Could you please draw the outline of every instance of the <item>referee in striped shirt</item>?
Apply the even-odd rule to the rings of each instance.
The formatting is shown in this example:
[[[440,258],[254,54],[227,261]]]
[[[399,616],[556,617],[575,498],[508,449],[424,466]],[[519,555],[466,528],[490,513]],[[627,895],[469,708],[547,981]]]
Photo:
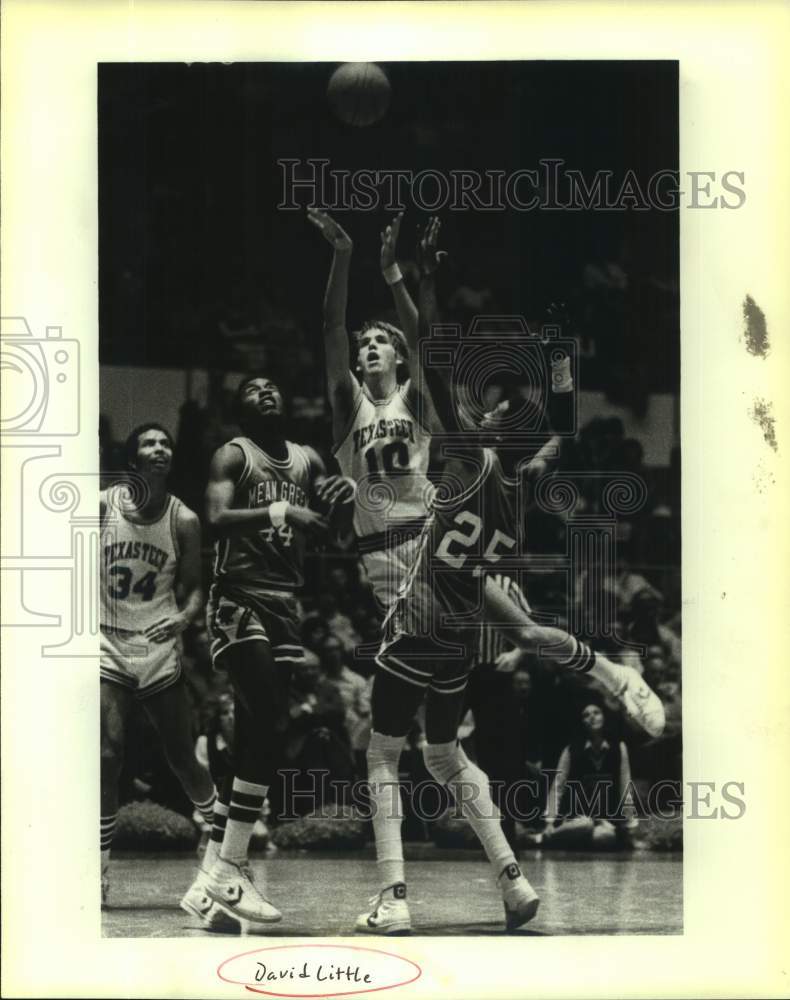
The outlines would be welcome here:
[[[473,666],[494,665],[498,669],[512,671],[521,659],[526,659],[502,633],[487,623],[480,630],[478,649]],[[533,612],[519,585],[510,577],[502,573],[490,574],[485,576],[506,595],[511,601],[528,614]],[[519,653],[519,657],[514,657],[499,659],[507,652]]]

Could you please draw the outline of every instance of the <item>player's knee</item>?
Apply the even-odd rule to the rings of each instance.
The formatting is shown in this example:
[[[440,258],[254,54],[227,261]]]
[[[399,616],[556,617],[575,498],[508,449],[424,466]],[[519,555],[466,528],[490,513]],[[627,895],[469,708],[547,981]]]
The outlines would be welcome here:
[[[426,744],[423,751],[424,761],[426,768],[433,778],[442,784],[446,784],[461,773],[470,762],[457,742],[453,741],[448,743]]]
[[[391,736],[373,730],[366,753],[369,776],[378,766],[393,766],[397,767],[402,750],[406,740],[406,736]]]

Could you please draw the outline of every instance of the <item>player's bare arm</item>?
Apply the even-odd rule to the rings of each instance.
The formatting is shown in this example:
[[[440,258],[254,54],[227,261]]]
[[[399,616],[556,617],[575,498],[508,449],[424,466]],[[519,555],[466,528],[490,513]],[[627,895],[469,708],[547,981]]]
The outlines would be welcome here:
[[[381,231],[381,240],[380,263],[382,275],[389,286],[398,315],[400,325],[410,351],[414,350],[417,345],[418,312],[405,284],[397,262],[397,242],[404,213],[400,211],[390,224]]]
[[[356,383],[351,373],[346,314],[350,263],[353,246],[352,240],[339,224],[326,213],[316,208],[310,208],[307,213],[309,221],[316,226],[333,249],[333,254],[324,301],[324,320],[323,325],[327,372],[327,386],[333,417],[333,438],[338,442],[346,427],[352,411]]]
[[[407,391],[408,402],[415,413],[419,414],[424,425],[429,428],[434,428],[437,423],[437,417],[431,396],[422,374],[418,345],[419,334],[418,329],[419,323],[418,310],[409,293],[397,262],[397,243],[404,212],[399,212],[392,221],[381,233],[381,243],[380,262],[382,274],[390,288],[398,315],[400,326],[405,337],[410,357],[411,377]]]
[[[203,609],[203,596],[201,582],[201,531],[199,519],[195,513],[182,504],[179,509],[176,522],[176,533],[179,550],[178,582],[184,596],[183,605],[178,612],[150,626],[145,633],[148,639],[156,643],[163,642],[181,633],[196,619]]]
[[[438,217],[430,217],[417,246],[417,258],[420,274],[420,280],[418,296],[418,340],[422,341],[431,336],[431,329],[439,320],[435,275],[446,254],[436,248],[441,224]],[[439,430],[454,426],[455,420],[451,389],[448,376],[432,369],[424,369],[423,376],[431,397]]]
[[[206,494],[206,517],[211,526],[219,535],[240,534],[261,530],[273,526],[269,511],[267,507],[247,509],[232,508],[236,485],[241,477],[244,462],[241,450],[233,444],[226,444],[215,452],[211,463]],[[327,535],[328,524],[325,518],[316,512],[287,503],[284,512],[285,523],[312,538],[321,539]]]

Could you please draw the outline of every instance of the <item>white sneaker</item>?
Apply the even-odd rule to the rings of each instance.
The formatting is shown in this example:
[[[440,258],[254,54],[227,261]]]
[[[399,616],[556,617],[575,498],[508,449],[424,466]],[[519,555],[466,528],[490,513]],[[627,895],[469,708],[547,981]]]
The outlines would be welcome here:
[[[652,737],[659,737],[663,733],[665,725],[665,710],[661,701],[634,668],[622,666],[624,676],[622,686],[615,694],[620,701],[628,718],[638,724]]]
[[[536,915],[540,901],[538,895],[523,874],[516,863],[507,865],[497,880],[503,899],[506,921],[506,930],[511,931],[527,923]]]
[[[227,914],[235,918],[261,923],[274,923],[282,920],[282,915],[262,894],[255,885],[251,869],[248,863],[240,865],[219,858],[206,877],[205,890],[208,897],[216,903]]]
[[[391,935],[406,935],[411,933],[410,913],[406,901],[406,885],[400,882],[386,888],[369,900],[370,909],[359,916],[356,921],[355,930],[360,933]]]
[[[225,911],[208,895],[206,888],[210,874],[201,867],[194,881],[181,900],[179,905],[186,912],[200,919],[205,929],[225,933],[242,933],[242,924],[240,920]]]

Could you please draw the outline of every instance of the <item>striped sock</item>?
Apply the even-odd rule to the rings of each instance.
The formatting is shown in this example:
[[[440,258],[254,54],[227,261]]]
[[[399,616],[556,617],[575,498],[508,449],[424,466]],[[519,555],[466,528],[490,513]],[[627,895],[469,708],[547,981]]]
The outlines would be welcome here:
[[[253,826],[261,811],[269,787],[249,782],[234,777],[225,832],[220,853],[221,859],[238,864],[243,863],[247,860],[249,843]]]
[[[559,665],[578,673],[587,673],[592,671],[596,662],[596,655],[588,645],[580,641],[572,636],[568,636],[573,645],[572,650],[568,656],[557,661]]]
[[[226,827],[229,809],[229,805],[218,798],[215,804],[213,818],[212,830],[204,856],[202,866],[206,871],[210,870],[219,857]]]
[[[206,823],[212,825],[214,818],[214,807],[217,800],[217,793],[214,787],[210,798],[203,802],[192,800],[194,806],[201,815]]]
[[[102,872],[106,869],[109,863],[109,857],[111,845],[116,828],[118,813],[116,812],[108,816],[102,815],[100,818],[100,837],[101,859],[101,866]]]

